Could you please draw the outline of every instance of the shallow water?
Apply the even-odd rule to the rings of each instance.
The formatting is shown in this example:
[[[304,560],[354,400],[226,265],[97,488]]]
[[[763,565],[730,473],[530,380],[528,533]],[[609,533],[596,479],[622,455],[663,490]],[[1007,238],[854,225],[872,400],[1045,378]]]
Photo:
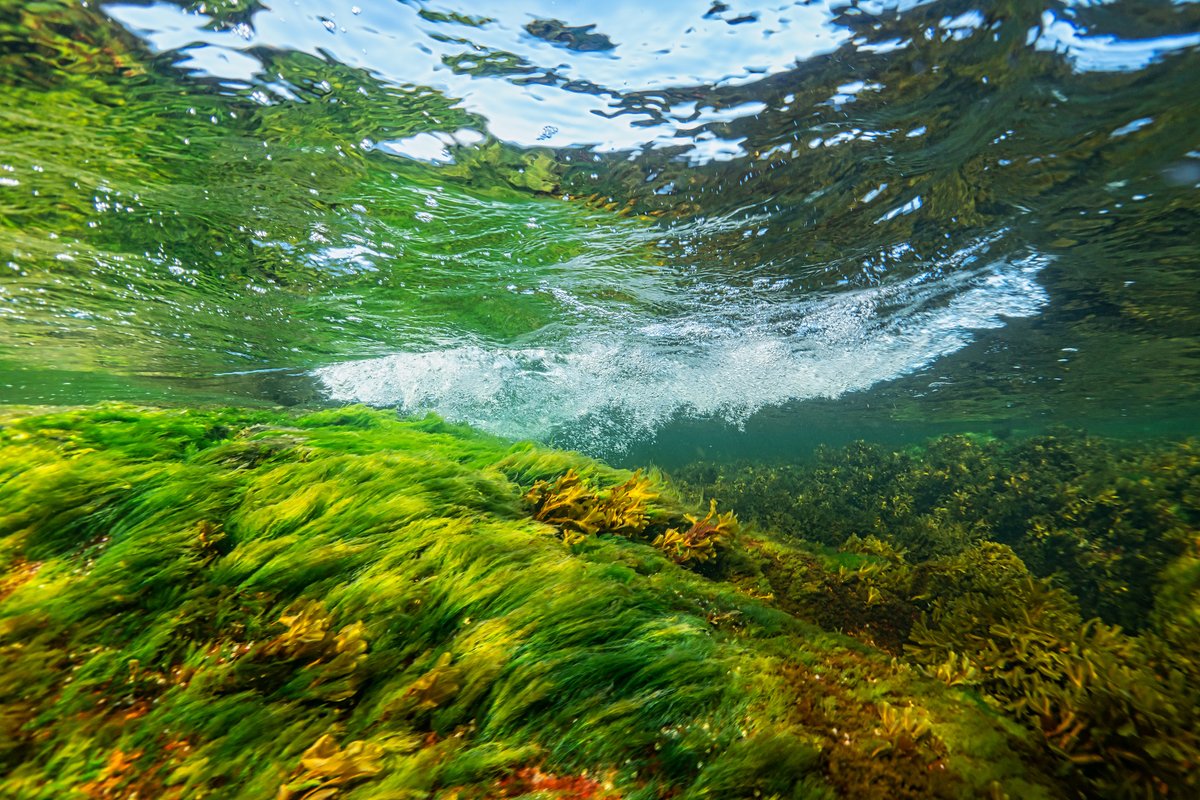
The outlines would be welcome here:
[[[1200,797],[1200,2],[420,2],[420,0],[0,0],[0,796],[51,797]],[[505,441],[425,414],[558,447]]]
[[[1194,77],[1200,69],[1200,4],[1183,2],[1049,3],[530,3],[481,6],[357,1],[3,4],[0,128],[0,403],[75,403],[118,398],[159,404],[357,402],[439,414],[512,437],[532,437],[611,458],[669,463],[696,457],[771,457],[861,435],[895,442],[964,427],[1006,433],[1062,422],[1133,435],[1190,432],[1200,394],[1200,201],[1200,145]]]

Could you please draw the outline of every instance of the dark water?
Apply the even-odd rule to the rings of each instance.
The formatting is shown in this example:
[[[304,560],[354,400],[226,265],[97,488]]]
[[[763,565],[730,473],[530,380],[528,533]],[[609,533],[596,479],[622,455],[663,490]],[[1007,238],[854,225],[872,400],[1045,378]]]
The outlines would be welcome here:
[[[858,436],[899,442],[941,430],[986,429],[1002,435],[1060,422],[1134,436],[1192,432],[1200,391],[1200,93],[1200,4],[1185,2],[552,3],[232,2],[2,3],[0,34],[0,403],[79,403],[111,398],[170,404],[314,404],[353,401],[438,413],[507,435],[534,437],[616,458],[669,463],[698,456],[768,456]]]

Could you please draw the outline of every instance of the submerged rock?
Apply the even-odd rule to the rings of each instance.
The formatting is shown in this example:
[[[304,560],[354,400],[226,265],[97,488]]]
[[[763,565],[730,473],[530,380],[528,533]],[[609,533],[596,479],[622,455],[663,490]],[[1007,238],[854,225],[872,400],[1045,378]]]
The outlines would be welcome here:
[[[736,533],[730,514],[702,558],[676,558],[653,543],[699,519],[657,475],[629,474],[574,454],[493,439],[433,417],[416,420],[359,408],[300,414],[103,407],[5,416],[0,427],[0,795],[13,797],[556,798],[753,797],[1058,797],[1078,794],[1040,733],[997,706],[964,669],[946,680],[920,656],[906,659],[807,621],[805,597],[839,576],[826,558],[784,542]],[[553,493],[572,487],[572,507],[570,531],[536,519]]]

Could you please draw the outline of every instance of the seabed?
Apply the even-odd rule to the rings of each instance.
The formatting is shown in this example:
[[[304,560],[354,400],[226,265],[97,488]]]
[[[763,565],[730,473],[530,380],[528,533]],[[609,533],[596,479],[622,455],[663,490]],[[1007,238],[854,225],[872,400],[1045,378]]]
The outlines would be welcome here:
[[[170,410],[106,405],[6,412],[0,427],[0,796],[28,798],[479,798],[1190,797],[1197,791],[1197,694],[1200,690],[1200,443],[1130,446],[1066,431],[1020,440],[951,435],[897,453],[863,443],[826,451],[808,466],[697,465],[674,475],[616,470],[582,455],[496,439],[444,421],[353,407],[307,414],[236,410]]]

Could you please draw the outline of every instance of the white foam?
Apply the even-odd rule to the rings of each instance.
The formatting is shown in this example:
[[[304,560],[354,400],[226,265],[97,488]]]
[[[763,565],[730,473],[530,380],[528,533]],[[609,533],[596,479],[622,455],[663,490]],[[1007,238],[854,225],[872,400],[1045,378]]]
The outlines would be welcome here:
[[[568,337],[533,348],[465,346],[333,364],[315,371],[333,400],[397,407],[408,413],[434,412],[508,437],[541,439],[593,452],[615,452],[646,438],[676,416],[717,417],[738,425],[759,409],[801,399],[837,396],[907,374],[970,343],[974,331],[1003,326],[1005,318],[1036,315],[1047,298],[1035,278],[1045,259],[1032,256],[973,269],[935,270],[892,284],[796,299],[786,287],[694,286],[676,314],[655,318],[634,316],[594,318]],[[973,257],[964,251],[959,260],[967,263]]]

